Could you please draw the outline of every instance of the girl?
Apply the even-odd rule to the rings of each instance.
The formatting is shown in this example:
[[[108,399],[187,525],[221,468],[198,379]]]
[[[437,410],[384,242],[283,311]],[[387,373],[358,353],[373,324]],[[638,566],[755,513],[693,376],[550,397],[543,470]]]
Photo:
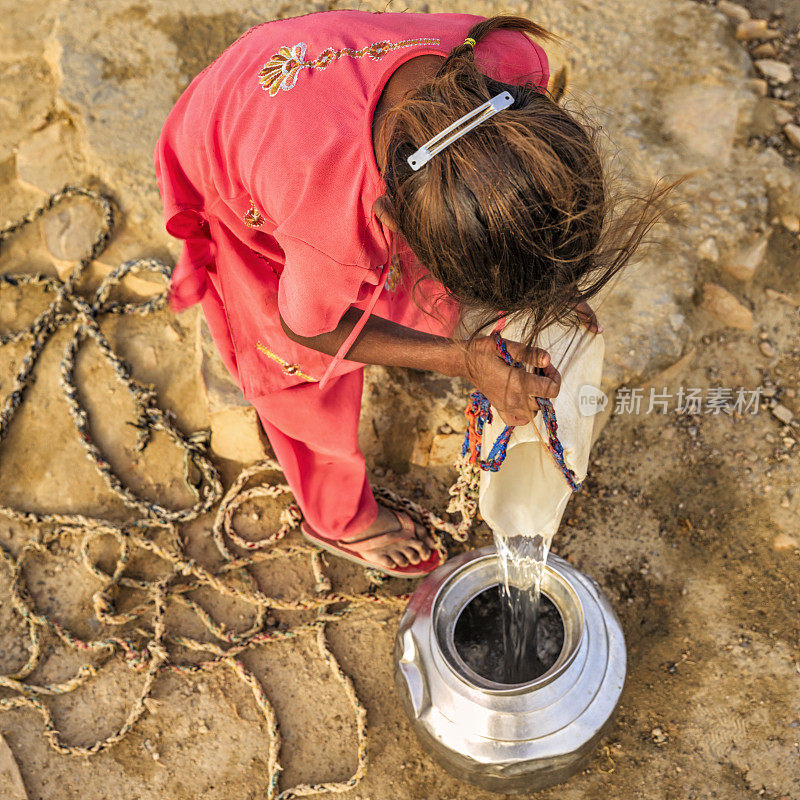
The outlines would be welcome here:
[[[336,11],[265,23],[247,32],[191,83],[168,117],[156,148],[156,168],[169,233],[186,242],[172,279],[171,298],[175,311],[199,302],[225,364],[255,408],[305,518],[303,535],[336,553],[394,575],[416,577],[438,566],[432,540],[406,516],[378,504],[372,494],[357,437],[364,363],[418,368],[470,379],[509,424],[525,424],[536,409],[534,397],[556,397],[561,380],[547,353],[531,346],[542,327],[571,315],[598,331],[597,320],[586,302],[622,267],[653,222],[656,193],[611,222],[604,175],[592,132],[547,96],[548,67],[545,53],[529,36],[544,41],[556,38],[531,21],[516,17]],[[497,355],[490,325],[519,311],[531,316],[529,342],[508,344],[513,356],[537,369],[513,371]],[[461,313],[473,323],[465,342],[450,338]]]

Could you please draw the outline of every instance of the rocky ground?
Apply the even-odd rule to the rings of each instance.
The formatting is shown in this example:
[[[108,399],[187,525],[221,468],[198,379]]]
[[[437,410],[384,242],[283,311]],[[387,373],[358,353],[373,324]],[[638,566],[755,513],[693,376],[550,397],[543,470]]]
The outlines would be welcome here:
[[[587,800],[608,794],[632,798],[800,799],[800,619],[798,615],[800,350],[800,12],[796,3],[767,0],[733,3],[554,0],[505,6],[478,0],[470,12],[525,12],[567,38],[567,46],[550,51],[552,65],[569,67],[569,103],[602,122],[622,187],[688,174],[659,238],[597,310],[609,333],[605,387],[611,396],[585,488],[575,498],[552,548],[601,582],[621,618],[629,646],[628,678],[616,727],[583,774],[536,797]],[[67,181],[92,186],[113,195],[124,213],[123,224],[85,282],[84,292],[123,259],[144,255],[175,259],[176,245],[163,233],[150,155],[163,119],[187,82],[238,34],[265,19],[320,10],[313,2],[248,5],[234,0],[17,2],[2,0],[0,7],[0,224],[15,220]],[[49,748],[40,717],[28,710],[0,711],[0,796],[38,799],[263,798],[270,732],[249,691],[224,670],[195,676],[165,675],[158,679],[144,717],[118,745],[90,758],[64,756]],[[112,316],[101,324],[112,345],[185,432],[211,429],[211,449],[226,483],[264,452],[254,415],[232,390],[193,311],[176,317],[164,311],[146,316]],[[0,447],[0,504],[28,510],[130,519],[84,454],[59,385],[59,364],[71,330],[58,331],[40,356],[34,383]],[[369,608],[328,627],[329,644],[368,710],[370,762],[364,780],[343,797],[353,800],[451,800],[492,797],[451,779],[420,749],[396,700],[391,678],[391,650],[399,611]],[[441,512],[454,476],[450,463],[462,426],[466,387],[440,377],[394,370],[370,369],[361,436],[376,480]],[[281,785],[346,779],[356,766],[356,725],[346,696],[307,636],[251,652],[248,664],[265,689],[284,735]],[[93,345],[83,347],[76,373],[95,439],[122,478],[140,495],[176,508],[191,504],[177,450],[160,434],[138,455],[130,399]],[[90,205],[71,200],[3,246],[0,270],[66,277],[98,225]],[[66,742],[87,746],[119,728],[143,678],[113,660],[86,687],[46,701]],[[37,606],[86,639],[105,635],[92,616],[91,596],[98,586],[77,562],[81,540],[65,535],[25,572]],[[26,661],[25,628],[10,606],[8,574],[0,569],[0,674],[13,673]],[[47,302],[40,288],[1,285],[0,334],[27,325]],[[310,569],[285,564],[259,567],[254,574],[264,592],[289,598],[314,590]],[[33,683],[65,681],[86,658],[49,639]],[[192,556],[213,566],[209,514],[180,528]],[[276,503],[258,500],[236,523],[255,539],[276,523]],[[28,344],[0,347],[0,396],[4,401]],[[0,521],[0,543],[14,553],[43,531],[36,526]],[[327,570],[337,591],[363,591],[362,571],[333,562]],[[121,295],[140,300],[158,290],[158,278],[143,274],[124,279]],[[236,622],[239,610],[209,591],[198,598],[214,616]],[[734,409],[738,389],[760,392],[760,409]],[[189,614],[173,609],[168,625],[199,635]],[[410,9],[459,10],[460,3],[410,3]],[[155,561],[141,556],[135,565],[142,575],[155,570]],[[297,617],[283,612],[270,622],[278,631]],[[9,770],[14,758],[23,784],[13,788]],[[479,528],[471,544],[486,544],[488,533]]]

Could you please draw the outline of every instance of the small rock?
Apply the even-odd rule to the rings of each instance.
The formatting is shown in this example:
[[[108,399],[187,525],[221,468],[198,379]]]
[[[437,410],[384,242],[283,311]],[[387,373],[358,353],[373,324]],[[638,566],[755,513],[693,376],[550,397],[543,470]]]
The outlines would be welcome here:
[[[779,52],[773,43],[769,41],[767,41],[753,48],[750,55],[754,58],[773,58],[779,54]]]
[[[712,282],[704,283],[701,305],[711,316],[728,326],[745,330],[753,328],[753,316],[751,311],[747,308],[733,295],[722,287]]]
[[[785,425],[789,425],[793,418],[793,414],[791,410],[785,406],[779,403],[778,403],[770,409],[773,416]]]
[[[729,0],[719,0],[716,7],[720,11],[727,16],[735,21],[742,22],[749,20],[750,16],[748,9],[734,2],[729,2]]]
[[[722,269],[730,275],[740,281],[747,281],[751,279],[763,260],[769,243],[769,234],[758,240],[746,250],[739,254],[735,260],[723,265]]]
[[[800,126],[792,123],[790,123],[785,125],[783,129],[789,143],[796,149],[800,150]]]
[[[759,72],[766,78],[779,84],[789,83],[793,77],[792,69],[789,64],[772,59],[756,59],[754,63]]]
[[[658,744],[662,744],[666,742],[668,738],[667,734],[659,727],[655,727],[650,731],[650,736],[653,741]]]
[[[800,301],[798,301],[784,293],[770,288],[766,288],[765,293],[768,298],[774,300],[791,305],[796,307],[800,306]]]
[[[428,461],[430,453],[433,435],[423,433],[415,439],[411,454],[409,459],[410,463],[416,466],[428,466]]]
[[[766,80],[756,78],[748,80],[748,84],[752,91],[759,96],[766,97],[768,93],[769,86]]]
[[[714,237],[709,237],[698,246],[697,253],[703,259],[715,263],[719,262],[719,251]]]
[[[761,352],[765,357],[770,358],[774,357],[776,355],[776,351],[774,347],[769,341],[763,341],[759,344],[759,348]]]
[[[735,38],[740,41],[746,41],[764,39],[772,39],[781,36],[779,31],[769,29],[765,19],[750,19],[740,22],[736,29]]]
[[[756,136],[764,137],[768,138],[780,133],[782,127],[786,122],[778,123],[777,118],[778,111],[785,113],[785,110],[779,107],[775,99],[771,97],[768,97],[754,104],[751,119],[751,133]],[[779,146],[783,141],[779,140]]]
[[[145,739],[143,743],[144,746],[155,762],[160,759],[160,755],[156,747],[153,742],[149,739]]]
[[[784,533],[779,533],[773,541],[773,549],[777,551],[786,551],[800,549],[800,544],[797,539]]]
[[[792,213],[782,215],[780,219],[782,226],[787,230],[793,233],[796,233],[800,232],[800,217]]]
[[[76,262],[89,254],[94,241],[101,229],[101,218],[95,206],[88,202],[74,202],[58,208],[43,216],[40,221],[40,228],[45,245],[53,258],[57,270],[62,280],[72,269]]]

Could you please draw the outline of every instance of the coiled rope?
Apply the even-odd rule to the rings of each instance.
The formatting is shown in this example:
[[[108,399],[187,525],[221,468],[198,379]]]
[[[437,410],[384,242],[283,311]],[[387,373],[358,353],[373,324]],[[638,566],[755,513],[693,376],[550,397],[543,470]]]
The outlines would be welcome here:
[[[151,258],[129,260],[109,273],[89,298],[77,289],[90,263],[104,251],[113,233],[116,211],[111,200],[86,188],[66,187],[16,223],[0,230],[0,244],[66,199],[82,198],[95,204],[102,215],[102,225],[90,249],[65,280],[27,273],[0,275],[0,290],[33,286],[54,298],[28,327],[0,335],[0,345],[30,342],[0,412],[0,445],[31,384],[39,356],[57,331],[73,328],[60,364],[61,386],[84,451],[111,490],[137,516],[123,524],[81,514],[41,513],[0,505],[0,515],[37,527],[37,538],[24,544],[15,555],[0,543],[0,558],[10,576],[11,605],[27,626],[27,662],[12,674],[0,675],[0,710],[33,709],[41,716],[47,741],[58,753],[85,757],[105,750],[123,739],[143,716],[156,679],[166,671],[187,675],[227,668],[248,687],[270,730],[266,796],[270,800],[349,790],[361,780],[367,764],[366,711],[327,644],[324,626],[369,606],[400,608],[409,595],[332,592],[319,549],[305,545],[277,545],[301,520],[300,510],[293,502],[281,513],[279,529],[265,539],[251,542],[236,531],[232,522],[242,503],[259,497],[276,499],[291,492],[282,482],[247,486],[259,474],[280,472],[279,464],[270,460],[245,468],[224,496],[219,473],[208,456],[208,432],[182,433],[158,406],[155,389],[138,384],[99,328],[104,314],[149,314],[166,306],[166,291],[137,304],[110,300],[111,290],[129,273],[154,270],[168,280],[172,268]],[[255,647],[313,634],[320,654],[351,704],[356,718],[357,767],[346,781],[303,784],[279,791],[281,736],[276,715],[260,683],[239,658]],[[155,430],[164,432],[183,452],[184,480],[195,500],[187,508],[171,509],[138,496],[124,483],[92,439],[88,415],[80,401],[75,378],[75,361],[85,340],[91,339],[135,402],[139,435],[137,450],[145,450]],[[48,557],[48,545],[66,536],[81,540],[81,559],[90,579],[99,584],[91,599],[96,622],[119,630],[119,634],[85,640],[39,610],[26,583],[26,565],[34,558]],[[145,675],[142,686],[119,730],[87,747],[66,744],[56,727],[46,699],[71,692],[96,677],[103,665],[116,658]],[[463,458],[447,510],[462,517],[456,525],[382,487],[374,492],[385,505],[407,512],[430,531],[443,558],[447,557],[441,534],[465,542],[477,510],[479,470]],[[316,582],[316,594],[292,601],[264,594],[248,570],[270,559],[308,557]],[[44,641],[48,635],[94,659],[61,683],[41,684],[28,680],[41,661]],[[211,533],[224,562],[218,568],[205,567],[186,555],[179,525],[211,511],[217,506]],[[245,631],[232,630],[214,619],[190,594],[203,587],[252,606],[252,621]],[[171,602],[193,611],[214,641],[203,641],[168,629],[164,613]],[[145,581],[126,572],[132,555],[145,551],[165,565],[159,578]],[[314,618],[285,629],[271,628],[267,611],[313,611]],[[117,546],[114,567],[105,572],[92,556],[94,542],[110,538]],[[127,592],[145,592],[146,601],[125,612],[116,610]],[[203,655],[198,664],[177,661],[177,648]],[[238,557],[230,546],[241,548],[246,554]]]

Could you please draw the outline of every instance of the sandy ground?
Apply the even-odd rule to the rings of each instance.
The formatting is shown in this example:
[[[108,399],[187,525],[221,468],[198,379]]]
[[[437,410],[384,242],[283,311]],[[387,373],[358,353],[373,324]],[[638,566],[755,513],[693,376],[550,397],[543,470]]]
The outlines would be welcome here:
[[[766,407],[771,398],[800,415],[800,243],[792,227],[768,216],[772,232],[764,260],[745,288],[722,277],[713,259],[694,260],[691,299],[682,306],[688,337],[676,364],[639,382],[644,400],[639,413],[626,413],[618,391],[592,458],[589,481],[570,506],[552,549],[600,582],[621,618],[628,645],[628,677],[615,726],[586,769],[563,786],[532,795],[542,800],[647,799],[800,799],[800,511],[798,426],[784,424]],[[92,757],[69,757],[48,747],[39,716],[28,710],[0,712],[0,731],[13,752],[30,800],[189,800],[241,800],[264,797],[269,731],[248,689],[225,669],[195,676],[159,676],[143,718],[117,746]],[[419,747],[394,693],[391,654],[399,610],[368,608],[326,628],[329,645],[367,709],[369,765],[364,780],[342,797],[356,800],[487,800],[493,796],[450,778]],[[59,331],[41,356],[34,384],[0,448],[0,503],[30,510],[81,513],[123,521],[131,518],[84,456],[60,389],[58,366],[70,331]],[[281,786],[346,779],[356,766],[356,732],[352,708],[308,635],[257,649],[245,658],[275,708],[283,737]],[[461,429],[466,387],[419,373],[377,369],[369,371],[362,434],[376,480],[441,512],[454,471],[445,463],[419,458],[420,441],[429,449],[432,435]],[[160,313],[104,320],[103,329],[139,381],[157,387],[160,407],[170,409],[184,432],[208,427],[210,411],[197,351],[196,316]],[[190,504],[178,451],[159,434],[141,456],[134,454],[135,430],[118,422],[131,419],[132,403],[92,344],[78,359],[78,381],[96,439],[121,477],[141,495],[177,508]],[[10,220],[42,201],[43,194],[15,177],[16,147],[37,126],[52,124],[63,112],[31,92],[13,94],[31,74],[45,88],[52,79],[43,59],[25,55],[37,47],[37,21],[48,15],[48,3],[33,2],[22,12],[10,9],[9,49],[2,63],[7,108],[0,173],[1,216]],[[79,563],[80,537],[62,536],[25,571],[36,606],[84,638],[102,637],[107,631],[92,618],[91,596],[98,586]],[[143,679],[117,659],[102,667],[97,678],[71,694],[45,700],[65,741],[86,746],[118,729]],[[706,399],[712,387],[763,389],[761,409],[754,414],[675,413],[678,388],[699,388]],[[265,564],[252,571],[261,589],[272,595],[291,598],[313,593],[314,581],[306,559]],[[26,660],[25,627],[10,607],[8,574],[0,568],[0,673],[12,673]],[[751,330],[729,328],[701,308],[703,282],[720,281],[744,298],[755,319]],[[40,271],[56,274],[39,229],[33,225],[0,253],[2,272]],[[39,289],[0,288],[0,331],[26,325],[46,302]],[[62,681],[90,659],[47,637],[42,662],[30,682]],[[191,76],[239,31],[219,21],[205,30],[206,48],[184,47],[181,69]],[[749,5],[755,15],[784,14],[772,19],[786,31],[784,58],[798,66],[796,5],[758,0]],[[275,527],[280,503],[260,500],[247,504],[236,525],[254,539]],[[212,567],[219,562],[209,538],[210,516],[180,526],[189,554]],[[249,610],[203,589],[195,596],[215,618],[245,628]],[[779,133],[763,133],[754,123],[749,141],[755,151],[769,147],[794,171],[798,157]],[[368,582],[357,567],[331,560],[326,570],[337,591],[364,591]],[[0,542],[13,553],[43,532],[34,526],[0,519]],[[24,343],[0,347],[0,398],[5,399],[26,347]],[[201,637],[197,621],[183,608],[168,613],[169,628]],[[668,413],[648,412],[650,389],[673,394]],[[158,573],[156,560],[138,556],[131,570],[140,576]],[[242,464],[216,457],[227,486]],[[308,617],[286,611],[268,622],[276,629]],[[790,104],[799,98],[795,80],[780,98]],[[478,527],[469,546],[488,543],[488,531]],[[167,256],[160,239],[141,250]],[[686,19],[709,11],[685,2]],[[385,591],[402,592],[408,584],[390,580]],[[623,34],[634,23],[622,17],[614,22]],[[687,215],[703,206],[699,189]],[[724,48],[741,48],[728,33]]]

